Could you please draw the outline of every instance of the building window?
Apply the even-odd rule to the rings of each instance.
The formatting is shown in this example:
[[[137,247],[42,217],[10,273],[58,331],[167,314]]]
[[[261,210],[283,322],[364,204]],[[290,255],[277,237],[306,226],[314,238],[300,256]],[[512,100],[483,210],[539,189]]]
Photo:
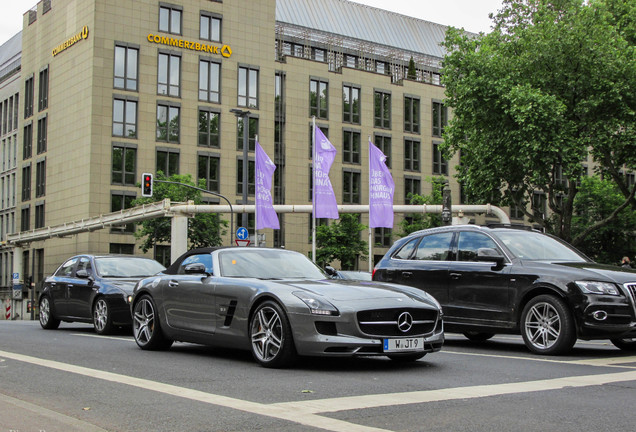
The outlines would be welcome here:
[[[343,170],[343,204],[361,204],[361,173],[358,171],[347,170]]]
[[[35,207],[35,219],[34,224],[35,222],[35,228],[43,228],[45,225],[45,207],[44,203],[40,203],[42,204],[37,204]]]
[[[32,155],[32,138],[33,140],[32,122],[24,126],[23,141],[23,160],[29,159]]]
[[[200,60],[199,65],[199,100],[216,103],[220,102],[220,65],[214,62],[205,60]]]
[[[436,137],[442,137],[445,127],[447,123],[447,108],[442,103],[438,102],[432,102],[432,135]]]
[[[328,119],[328,82],[311,78],[310,83],[310,115],[320,119]]]
[[[124,46],[115,45],[114,70],[114,88],[116,88],[133,91],[137,91],[138,73],[138,49]]]
[[[130,138],[137,138],[137,102],[133,100],[119,99],[114,99],[113,104],[113,136],[116,136]]]
[[[390,120],[391,116],[391,94],[387,92],[379,91],[374,91],[374,126],[378,128],[391,129],[391,124]]]
[[[112,149],[112,161],[111,184],[128,185],[134,186],[136,178],[136,163],[137,149],[123,145],[115,145]]]
[[[202,12],[200,16],[200,39],[207,40],[215,42],[221,42],[221,23],[222,21],[220,17],[212,14]]]
[[[48,67],[39,72],[39,94],[38,105],[39,111],[45,110],[48,106],[49,82],[49,72]]]
[[[382,227],[380,228],[374,228],[374,244],[379,247],[390,247],[392,244],[392,228],[387,228]]]
[[[160,6],[159,11],[159,31],[175,34],[181,34],[181,19],[182,11],[176,8],[167,6]]]
[[[247,67],[239,67],[238,74],[238,106],[253,108],[258,108],[258,92],[259,70]]]
[[[381,61],[376,61],[376,69],[375,67],[376,72],[382,74],[387,73],[388,69],[386,63]]]
[[[410,204],[412,194],[413,195],[421,195],[421,181],[419,178],[415,178],[405,177],[404,182],[405,187],[404,192],[404,198],[405,204]]]
[[[349,68],[356,68],[357,66],[358,61],[357,57],[353,55],[345,54],[344,57],[344,65]]]
[[[177,55],[159,53],[158,58],[158,83],[157,90],[158,94],[178,97],[180,94],[180,65],[181,57]]]
[[[113,243],[109,243],[109,253],[114,254],[134,255],[134,244]]]
[[[391,136],[387,135],[379,134],[374,134],[374,143],[383,153],[386,157],[385,163],[388,168],[391,168],[391,162],[392,158],[391,157],[392,149],[391,140]]]
[[[356,164],[360,164],[361,147],[360,140],[360,131],[343,130],[343,163]]]
[[[36,169],[36,182],[35,197],[41,197],[46,194],[46,160],[41,161],[37,162]]]
[[[207,191],[219,192],[220,170],[220,158],[215,155],[198,155],[198,180],[205,179]]]
[[[540,220],[544,219],[547,212],[547,202],[546,195],[541,192],[533,192],[532,199],[532,208],[535,221],[536,220]]]
[[[31,200],[31,164],[22,167],[22,197],[21,199],[23,202]]]
[[[21,209],[21,231],[26,231],[30,230],[30,206],[28,206]]]
[[[178,150],[170,149],[157,149],[156,154],[156,173],[162,172],[167,178],[175,174],[179,174],[179,162],[180,156]]]
[[[123,192],[111,192],[111,212],[117,212],[129,208],[133,207],[132,202],[136,198],[134,194]],[[111,228],[111,232],[128,233],[134,233],[135,229],[135,223],[129,223],[124,225],[112,226]]]
[[[515,219],[523,219],[525,215],[522,208],[519,206],[513,203],[514,204],[511,204],[509,208],[510,214],[510,218]]]
[[[158,141],[174,143],[179,143],[180,125],[180,107],[169,105],[157,104],[157,117],[156,140]]]
[[[443,155],[439,148],[441,145],[434,143],[432,149],[433,147],[433,174],[442,175],[448,175],[448,161],[444,159]]]
[[[199,109],[198,146],[218,148],[220,147],[220,113],[201,109]]]
[[[154,250],[154,259],[166,267],[168,267],[171,263],[171,246],[167,245],[155,245]]]
[[[420,172],[420,141],[408,138],[404,138],[404,171],[413,171]]]
[[[419,98],[405,96],[404,101],[404,131],[409,133],[420,134],[420,102]]]
[[[343,88],[343,122],[349,123],[360,124],[360,88],[352,86],[346,85]]]
[[[25,80],[25,86],[24,101],[25,105],[24,110],[24,117],[25,119],[33,115],[34,88],[34,80],[33,76]]]
[[[323,49],[316,48],[312,48],[312,56],[313,60],[321,62],[325,62],[326,60],[326,51]]]
[[[254,171],[255,172],[255,160],[248,160],[248,187],[247,189],[248,195],[255,195]],[[238,195],[242,195],[243,189],[243,158],[237,158],[237,187],[236,192]]]
[[[44,153],[47,149],[47,116],[38,119],[37,143],[37,154]]]
[[[259,123],[259,119],[255,117],[248,117],[248,151],[255,152],[255,145],[256,135],[258,135]],[[243,134],[244,130],[243,123],[243,117],[237,117],[237,150],[243,151]]]

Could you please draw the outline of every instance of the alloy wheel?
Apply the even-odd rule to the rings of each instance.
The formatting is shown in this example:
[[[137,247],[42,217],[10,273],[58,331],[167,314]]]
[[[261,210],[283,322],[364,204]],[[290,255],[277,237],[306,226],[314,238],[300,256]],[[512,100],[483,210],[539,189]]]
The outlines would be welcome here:
[[[144,345],[149,343],[152,337],[154,331],[155,315],[154,308],[151,302],[148,298],[143,298],[135,305],[133,317],[133,329],[135,338],[139,344]]]
[[[265,306],[258,310],[252,321],[251,328],[251,340],[254,353],[259,360],[265,362],[270,361],[276,357],[281,349],[284,337],[283,332],[283,327],[281,322],[281,318],[277,311],[271,307]]]
[[[546,302],[539,302],[531,307],[526,316],[524,330],[530,343],[539,349],[543,350],[551,348],[557,341],[561,332],[561,320],[558,311],[550,304]]]

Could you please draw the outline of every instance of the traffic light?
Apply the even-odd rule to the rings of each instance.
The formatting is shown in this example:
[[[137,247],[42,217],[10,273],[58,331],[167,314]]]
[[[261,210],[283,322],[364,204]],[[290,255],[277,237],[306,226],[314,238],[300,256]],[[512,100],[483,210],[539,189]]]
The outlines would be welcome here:
[[[142,196],[145,197],[152,197],[153,193],[153,174],[149,173],[143,173],[142,176]]]

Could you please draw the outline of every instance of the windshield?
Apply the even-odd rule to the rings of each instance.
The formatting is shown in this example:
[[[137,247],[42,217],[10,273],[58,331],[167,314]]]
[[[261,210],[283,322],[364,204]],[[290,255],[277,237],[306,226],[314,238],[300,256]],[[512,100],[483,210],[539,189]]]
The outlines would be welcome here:
[[[156,261],[151,259],[136,257],[103,257],[94,259],[97,272],[101,277],[121,278],[144,277],[153,275],[164,270],[166,268]]]
[[[581,255],[569,245],[554,238],[537,232],[527,231],[504,230],[496,232],[497,237],[504,243],[513,254],[519,258],[527,260],[554,261],[581,262],[589,261]]]
[[[316,265],[303,255],[292,251],[267,249],[261,250],[252,250],[235,248],[219,252],[220,270],[221,276],[230,277],[243,277],[267,279],[286,279],[293,278],[316,279],[325,279],[325,275]]]

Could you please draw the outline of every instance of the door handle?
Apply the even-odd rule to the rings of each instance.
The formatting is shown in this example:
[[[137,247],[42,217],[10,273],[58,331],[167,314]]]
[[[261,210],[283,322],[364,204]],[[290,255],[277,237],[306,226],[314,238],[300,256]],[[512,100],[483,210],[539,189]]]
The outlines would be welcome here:
[[[411,272],[402,272],[402,276],[404,279],[408,279],[414,274]]]
[[[168,286],[171,287],[176,287],[180,284],[176,281],[172,280],[168,282]]]
[[[450,273],[450,277],[453,279],[460,279],[462,276],[462,274],[460,273]]]

